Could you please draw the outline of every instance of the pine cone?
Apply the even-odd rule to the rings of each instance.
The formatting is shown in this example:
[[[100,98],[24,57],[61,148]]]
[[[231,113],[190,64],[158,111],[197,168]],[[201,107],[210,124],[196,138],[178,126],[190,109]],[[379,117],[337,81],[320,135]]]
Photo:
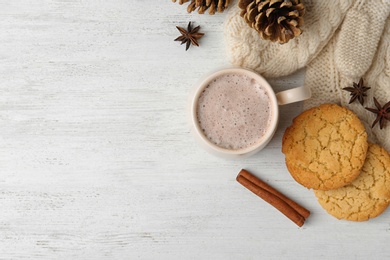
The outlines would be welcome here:
[[[260,36],[264,39],[274,41],[272,42],[286,43],[291,39],[300,35],[302,32],[299,27],[303,24],[303,16],[305,12],[304,6],[301,2],[301,0],[239,0],[238,6],[242,9],[241,14],[240,14],[250,26],[259,32]]]
[[[208,8],[209,10],[209,14],[212,15],[216,13],[217,12],[221,13],[226,9],[231,1],[232,0],[180,0],[178,1],[180,5],[187,2],[191,1],[187,8],[188,13],[192,13],[191,12],[196,10],[197,8],[199,14],[203,14]],[[172,0],[172,2],[176,2],[178,0]]]

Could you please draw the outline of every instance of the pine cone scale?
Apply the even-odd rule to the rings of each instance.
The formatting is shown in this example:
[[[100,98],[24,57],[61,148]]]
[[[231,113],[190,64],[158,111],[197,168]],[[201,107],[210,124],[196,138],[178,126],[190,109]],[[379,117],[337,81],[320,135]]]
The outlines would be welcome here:
[[[250,21],[254,21],[255,17],[260,13],[254,8],[255,9],[251,9],[249,13],[248,11],[247,17],[248,18],[246,18],[248,22]]]
[[[257,8],[259,12],[262,12],[265,6],[266,7],[268,4],[268,2],[266,1],[258,3],[255,3],[255,5],[259,6]]]
[[[287,19],[286,18],[285,16],[280,16],[279,18],[278,16],[277,23],[280,24],[282,23],[280,22],[282,22]]]
[[[268,20],[265,14],[266,13],[261,13],[256,19],[256,24],[255,22],[256,28],[256,29],[258,32],[262,32],[266,29],[267,25],[266,21]]]
[[[271,6],[275,4],[276,3],[283,2],[283,0],[271,0],[269,5]],[[290,1],[285,1],[285,3],[288,2]]]
[[[288,14],[288,16],[292,17],[290,18],[295,18],[299,17],[299,12],[296,10],[292,10],[294,11],[290,11]]]
[[[292,7],[292,2],[288,1],[289,2],[283,2],[280,6],[281,8],[285,7],[289,8]]]
[[[273,14],[271,13],[275,11],[275,8],[270,8],[266,10],[266,16],[269,17],[271,16],[269,15]]]

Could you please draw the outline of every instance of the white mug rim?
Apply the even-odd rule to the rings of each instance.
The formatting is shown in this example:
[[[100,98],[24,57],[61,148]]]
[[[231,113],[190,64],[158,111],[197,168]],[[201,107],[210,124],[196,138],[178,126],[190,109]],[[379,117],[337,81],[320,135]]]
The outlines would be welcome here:
[[[196,134],[202,141],[206,145],[216,152],[228,155],[245,155],[251,153],[256,152],[262,149],[272,138],[275,132],[278,125],[279,113],[279,109],[277,100],[276,95],[270,84],[262,76],[255,72],[251,70],[242,68],[225,68],[213,72],[204,78],[197,86],[191,102],[191,113],[192,123],[195,128]],[[199,125],[197,118],[197,103],[200,96],[203,91],[210,82],[214,79],[222,75],[231,73],[238,73],[242,74],[247,75],[253,78],[262,85],[263,88],[265,88],[268,94],[272,108],[271,121],[269,126],[265,134],[253,145],[247,147],[243,149],[239,149],[235,150],[224,148],[217,145],[212,142],[204,135],[203,131]]]

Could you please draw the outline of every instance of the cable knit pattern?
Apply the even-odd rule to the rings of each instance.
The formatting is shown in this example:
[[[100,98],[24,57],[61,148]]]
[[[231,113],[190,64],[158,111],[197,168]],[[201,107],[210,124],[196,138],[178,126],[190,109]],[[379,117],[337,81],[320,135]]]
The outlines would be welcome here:
[[[340,78],[336,69],[334,59],[334,53],[335,37],[330,40],[330,42],[313,61],[308,65],[306,69],[305,80],[305,85],[311,89],[312,93],[312,97],[304,102],[304,109],[308,109],[326,103],[339,103],[341,93],[339,88],[340,84]]]
[[[224,28],[224,32],[227,52],[230,62],[234,65],[251,69],[256,71],[266,77],[275,77],[288,75],[305,66],[320,52],[330,39],[342,21],[348,9],[352,5],[352,0],[327,1],[315,0],[304,0],[306,11],[302,28],[303,33],[298,37],[291,40],[287,43],[282,45],[265,40],[263,40],[255,30],[248,26],[242,17],[240,17],[240,11],[236,3],[229,13]]]
[[[360,77],[350,77],[339,71],[335,64],[335,55],[337,42],[340,37],[338,32],[320,54],[307,66],[305,80],[305,86],[310,87],[312,91],[312,98],[304,103],[304,108],[307,109],[325,103],[338,103],[354,111],[364,123],[369,136],[370,141],[381,145],[388,151],[390,151],[390,123],[388,120],[384,129],[380,129],[378,125],[371,129],[371,125],[377,116],[363,108],[365,107],[375,107],[373,101],[373,97],[377,98],[379,102],[383,105],[390,100],[390,18],[387,18],[384,30],[375,55],[371,66],[363,77],[365,86],[371,87],[367,94],[364,107],[356,102],[348,104],[350,97],[349,92],[343,91],[342,88],[352,86],[353,82],[358,82]]]
[[[341,26],[339,38],[336,44],[335,55],[335,59],[336,65],[339,71],[349,77],[361,77],[367,71],[371,64],[375,54],[385,23],[385,21],[390,12],[390,0],[357,0],[352,7],[347,13]]]

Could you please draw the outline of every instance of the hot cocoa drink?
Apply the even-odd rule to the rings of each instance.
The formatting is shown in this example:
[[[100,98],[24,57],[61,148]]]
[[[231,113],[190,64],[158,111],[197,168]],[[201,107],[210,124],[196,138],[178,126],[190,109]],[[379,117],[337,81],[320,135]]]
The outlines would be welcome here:
[[[262,141],[262,137],[269,131],[273,115],[271,101],[268,91],[255,79],[245,74],[228,72],[213,79],[208,83],[199,97],[197,104],[197,118],[199,126],[202,130],[204,135],[213,143],[219,147],[231,150],[239,150],[258,145]]]

